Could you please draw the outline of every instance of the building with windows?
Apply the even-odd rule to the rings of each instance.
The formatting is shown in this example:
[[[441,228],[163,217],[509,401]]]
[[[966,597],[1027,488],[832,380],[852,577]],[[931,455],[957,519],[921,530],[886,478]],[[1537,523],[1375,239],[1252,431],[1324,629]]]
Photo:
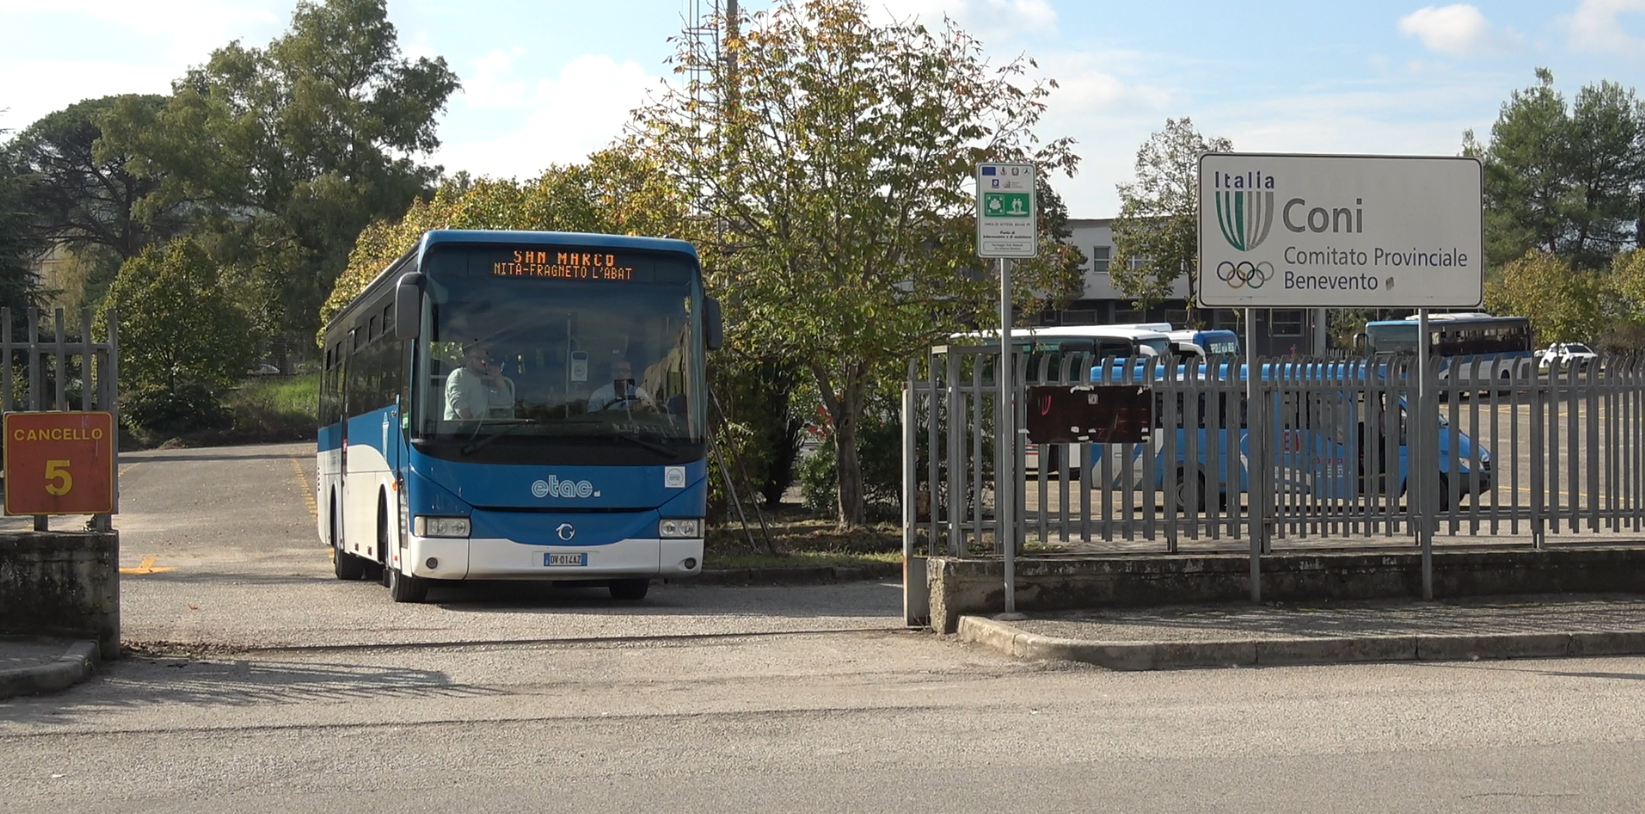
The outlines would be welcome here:
[[[1087,258],[1081,295],[1064,309],[1042,314],[1039,325],[1120,324],[1146,322],[1169,322],[1174,326],[1193,325],[1208,328],[1224,328],[1238,331],[1245,337],[1243,312],[1229,309],[1200,309],[1192,301],[1189,281],[1186,274],[1178,279],[1166,301],[1147,311],[1135,309],[1133,301],[1115,287],[1110,271],[1110,264],[1115,254],[1111,229],[1112,219],[1069,219],[1067,223],[1073,235],[1067,241],[1078,247]],[[1323,309],[1256,309],[1255,345],[1259,355],[1268,356],[1323,353],[1325,349],[1325,317]]]

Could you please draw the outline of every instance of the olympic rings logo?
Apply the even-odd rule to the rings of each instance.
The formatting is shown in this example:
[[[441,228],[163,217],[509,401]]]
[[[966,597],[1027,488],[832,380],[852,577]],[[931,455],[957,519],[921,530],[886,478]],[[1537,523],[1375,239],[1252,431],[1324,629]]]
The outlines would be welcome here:
[[[1262,261],[1254,264],[1248,261],[1221,261],[1216,272],[1218,278],[1234,289],[1246,288],[1257,289],[1274,276],[1274,267],[1270,262]]]

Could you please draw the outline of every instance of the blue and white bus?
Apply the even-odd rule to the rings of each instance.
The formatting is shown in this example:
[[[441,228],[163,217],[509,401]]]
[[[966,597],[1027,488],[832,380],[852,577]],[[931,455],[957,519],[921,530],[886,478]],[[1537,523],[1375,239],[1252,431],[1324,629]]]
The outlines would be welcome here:
[[[1440,379],[1474,383],[1503,382],[1515,376],[1522,378],[1530,375],[1533,362],[1532,336],[1528,318],[1521,316],[1494,316],[1489,313],[1432,313],[1429,318],[1431,353],[1441,359]],[[1418,349],[1418,318],[1414,316],[1399,320],[1368,321],[1362,335],[1355,338],[1371,358],[1384,358],[1400,355],[1414,355]]]
[[[1224,329],[1175,329],[1168,332],[1175,354],[1182,360],[1203,359],[1214,356],[1237,356],[1242,352],[1239,336],[1235,331]]]
[[[1223,329],[1177,328],[1168,322],[1155,323],[1138,323],[1112,327],[1164,333],[1168,338],[1171,353],[1180,362],[1203,361],[1210,356],[1235,356],[1241,354],[1240,338],[1235,331]]]
[[[334,550],[335,576],[346,581],[379,574],[396,602],[422,602],[432,582],[472,579],[560,580],[604,584],[616,599],[641,600],[653,578],[694,575],[703,567],[706,494],[706,393],[703,354],[721,343],[718,303],[705,296],[695,248],[680,240],[567,233],[444,230],[428,232],[336,315],[325,328],[316,486],[319,537]]]
[[[1388,365],[1356,363],[1284,363],[1259,366],[1264,380],[1282,379],[1303,385],[1275,397],[1277,415],[1271,416],[1272,460],[1277,479],[1276,490],[1323,500],[1349,500],[1377,494],[1403,495],[1408,491],[1412,440],[1406,401],[1396,392],[1348,385],[1339,391],[1318,385],[1388,375]],[[1178,417],[1175,428],[1160,427],[1147,445],[1137,445],[1135,455],[1155,455],[1154,488],[1164,489],[1166,472],[1174,470],[1179,507],[1204,509],[1213,490],[1225,505],[1231,493],[1249,492],[1249,435],[1245,395],[1216,390],[1201,391],[1202,404],[1180,404],[1168,412]],[[1438,466],[1439,509],[1450,509],[1454,499],[1480,494],[1494,488],[1492,453],[1441,416],[1434,445]],[[1248,366],[1223,364],[1218,379],[1248,379]],[[1164,422],[1168,413],[1162,402],[1155,421]]]

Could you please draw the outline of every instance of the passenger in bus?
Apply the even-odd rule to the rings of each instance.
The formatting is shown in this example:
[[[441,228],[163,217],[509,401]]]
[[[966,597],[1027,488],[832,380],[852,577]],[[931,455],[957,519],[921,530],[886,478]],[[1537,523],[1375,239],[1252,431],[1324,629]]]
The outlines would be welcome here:
[[[479,344],[471,344],[464,349],[464,364],[449,375],[446,383],[444,416],[446,420],[509,417],[514,415],[515,389],[513,381],[504,376],[492,358],[488,348]]]
[[[630,409],[641,408],[654,409],[655,405],[649,392],[643,387],[637,385],[633,377],[634,373],[633,366],[627,359],[619,357],[611,362],[609,381],[593,392],[587,406],[588,413],[611,409]]]

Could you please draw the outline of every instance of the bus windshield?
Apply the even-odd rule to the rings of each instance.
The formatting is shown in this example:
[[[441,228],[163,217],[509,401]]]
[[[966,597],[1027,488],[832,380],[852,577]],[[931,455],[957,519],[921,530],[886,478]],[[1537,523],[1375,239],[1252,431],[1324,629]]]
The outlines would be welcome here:
[[[1367,325],[1366,332],[1369,354],[1374,355],[1415,354],[1418,349],[1418,324],[1405,322],[1384,324],[1371,323]]]
[[[580,252],[565,248],[523,251],[500,245],[432,247],[423,264],[429,297],[415,363],[420,386],[413,414],[418,437],[427,440],[476,440],[506,446],[564,442],[599,444],[702,442],[705,400],[695,391],[702,361],[691,349],[698,318],[688,311],[696,283],[695,260],[683,254]]]
[[[1161,336],[1157,338],[1138,338],[1135,343],[1138,347],[1139,353],[1143,347],[1152,350],[1154,356],[1168,357],[1170,353],[1171,347],[1169,337]]]

